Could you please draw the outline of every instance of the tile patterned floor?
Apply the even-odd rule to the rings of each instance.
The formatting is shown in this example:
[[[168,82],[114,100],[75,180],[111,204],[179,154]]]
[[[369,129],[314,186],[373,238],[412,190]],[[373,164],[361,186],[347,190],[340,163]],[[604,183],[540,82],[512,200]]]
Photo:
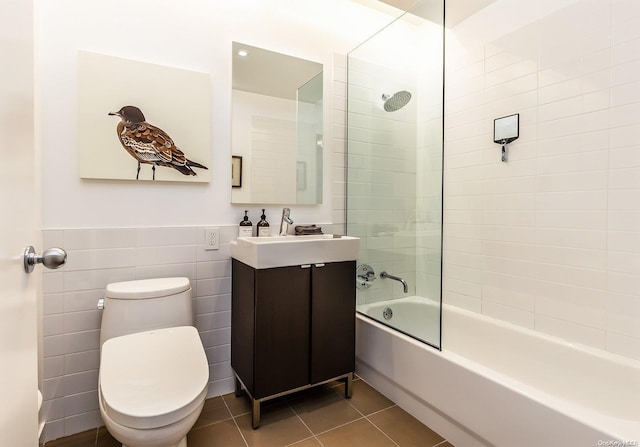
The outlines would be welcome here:
[[[201,415],[188,436],[188,447],[388,447],[453,447],[451,444],[390,401],[362,380],[356,379],[353,384],[353,395],[351,399],[344,399],[344,384],[336,382],[263,403],[260,428],[256,430],[251,429],[250,401],[245,395],[237,398],[233,393],[207,400]],[[46,447],[121,447],[103,427],[46,443]]]

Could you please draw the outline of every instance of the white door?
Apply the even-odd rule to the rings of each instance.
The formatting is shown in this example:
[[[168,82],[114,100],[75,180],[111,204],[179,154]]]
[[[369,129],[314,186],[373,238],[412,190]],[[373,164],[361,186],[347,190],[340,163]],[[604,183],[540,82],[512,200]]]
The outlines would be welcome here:
[[[40,204],[35,182],[33,40],[33,0],[1,0],[0,6],[0,255],[0,446],[13,447],[33,447],[38,445],[37,420],[37,389],[38,373],[37,350],[37,308],[36,289],[39,283],[40,267],[30,274],[24,273],[22,255],[25,246],[34,244],[41,253],[39,232]]]

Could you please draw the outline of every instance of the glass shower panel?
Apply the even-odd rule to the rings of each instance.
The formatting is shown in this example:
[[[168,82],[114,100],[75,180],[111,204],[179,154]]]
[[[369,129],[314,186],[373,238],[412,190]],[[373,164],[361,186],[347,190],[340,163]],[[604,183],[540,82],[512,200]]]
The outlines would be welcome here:
[[[374,273],[358,278],[357,311],[436,347],[440,347],[441,293],[443,100],[443,0],[425,0],[347,54],[347,234],[361,238],[359,262],[360,274],[369,266]]]
[[[296,182],[296,204],[322,204],[323,154],[323,73],[321,72],[297,89],[297,117],[296,121],[297,135]]]

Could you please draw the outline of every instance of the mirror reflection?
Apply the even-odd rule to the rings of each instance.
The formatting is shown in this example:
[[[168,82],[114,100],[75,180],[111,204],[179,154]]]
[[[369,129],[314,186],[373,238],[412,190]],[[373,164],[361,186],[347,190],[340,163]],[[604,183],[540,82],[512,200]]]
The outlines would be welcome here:
[[[239,163],[242,171],[233,173],[232,203],[281,204],[322,204],[323,137],[322,132],[323,98],[323,81],[322,64],[239,43],[232,42],[232,147],[231,154],[234,158],[236,171]],[[242,182],[236,181],[240,174]]]

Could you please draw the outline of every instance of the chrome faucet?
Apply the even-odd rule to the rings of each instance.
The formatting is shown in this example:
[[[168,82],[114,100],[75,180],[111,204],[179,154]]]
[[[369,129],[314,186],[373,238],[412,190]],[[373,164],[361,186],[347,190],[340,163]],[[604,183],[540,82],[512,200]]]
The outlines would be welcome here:
[[[400,277],[389,274],[385,271],[384,271],[380,273],[380,277],[384,279],[385,278],[387,278],[401,282],[403,286],[404,292],[404,293],[408,293],[408,285],[406,281]]]
[[[279,235],[281,236],[285,236],[288,234],[288,230],[289,226],[293,224],[293,220],[290,217],[290,209],[288,208],[283,208],[282,217],[280,227]]]

